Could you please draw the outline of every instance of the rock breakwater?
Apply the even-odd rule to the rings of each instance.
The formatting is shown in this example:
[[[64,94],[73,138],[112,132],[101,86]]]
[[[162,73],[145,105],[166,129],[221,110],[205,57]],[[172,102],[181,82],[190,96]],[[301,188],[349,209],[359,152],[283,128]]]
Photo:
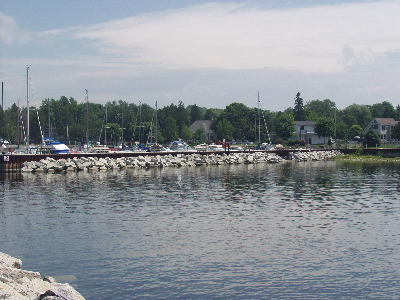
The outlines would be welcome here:
[[[35,299],[51,300],[63,299],[74,300],[84,300],[85,298],[72,287],[68,283],[64,284],[58,283],[51,277],[43,277],[37,272],[27,271],[21,269],[22,264],[21,260],[10,256],[4,253],[0,252],[0,299],[15,300],[30,300]]]
[[[298,162],[305,161],[314,161],[329,160],[339,155],[341,155],[341,152],[337,150],[333,150],[331,151],[313,151],[293,152],[291,155],[292,159]]]
[[[55,159],[49,157],[38,161],[25,162],[21,170],[24,172],[47,172],[51,173],[73,171],[97,171],[117,169],[132,168],[172,167],[177,167],[207,165],[221,165],[244,164],[269,163],[278,163],[286,160],[275,153],[260,152],[244,153],[214,154],[204,155],[196,153],[182,154],[154,155],[156,156],[145,155],[134,157],[123,157],[119,158],[101,157],[79,157]],[[295,152],[291,154],[291,159],[296,161],[325,160],[330,159],[339,154],[339,151],[317,151],[315,152]]]

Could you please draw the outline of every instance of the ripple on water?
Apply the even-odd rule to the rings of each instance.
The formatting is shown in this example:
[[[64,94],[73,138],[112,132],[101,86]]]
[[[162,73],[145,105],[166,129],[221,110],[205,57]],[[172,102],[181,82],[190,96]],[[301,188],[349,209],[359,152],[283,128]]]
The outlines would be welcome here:
[[[400,205],[398,200],[399,184],[399,167],[395,165],[355,165],[337,162],[311,162],[307,163],[294,163],[137,170],[92,173],[46,174],[25,174],[21,180],[4,184],[0,201],[1,250],[24,259],[24,267],[50,275],[70,274],[76,277],[77,288],[89,299],[109,299],[146,298],[246,298],[311,299],[396,298],[400,293],[397,283],[400,277],[399,252]]]

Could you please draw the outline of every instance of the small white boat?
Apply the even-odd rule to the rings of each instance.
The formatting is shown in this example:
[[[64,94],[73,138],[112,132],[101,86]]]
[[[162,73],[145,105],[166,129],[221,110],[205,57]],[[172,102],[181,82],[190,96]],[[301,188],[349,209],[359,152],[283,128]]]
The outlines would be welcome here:
[[[194,149],[199,152],[203,152],[208,151],[208,145],[204,143],[202,144],[200,144],[196,146],[194,146]]]
[[[221,144],[217,145],[219,144],[210,144],[208,147],[208,151],[215,152],[221,151],[225,151],[225,150]]]
[[[96,146],[92,148],[91,148],[90,152],[95,153],[110,153],[110,151],[109,147],[105,146],[102,146],[98,145],[100,146]]]
[[[68,154],[70,151],[69,147],[67,146],[63,143],[55,141],[53,138],[45,138],[44,141],[45,141],[45,145],[39,149],[42,151],[40,152],[47,151],[51,153],[49,154]]]

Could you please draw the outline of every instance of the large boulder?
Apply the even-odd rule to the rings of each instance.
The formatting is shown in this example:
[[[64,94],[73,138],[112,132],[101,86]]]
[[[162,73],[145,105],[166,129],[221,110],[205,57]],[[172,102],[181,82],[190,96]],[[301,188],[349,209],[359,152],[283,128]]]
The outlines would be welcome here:
[[[21,260],[10,256],[4,253],[0,252],[0,299],[15,300],[24,300],[41,299],[46,300],[55,299],[84,300],[85,298],[72,287],[68,283],[64,284],[58,283],[51,277],[43,277],[37,272],[27,271],[21,269],[22,264]]]

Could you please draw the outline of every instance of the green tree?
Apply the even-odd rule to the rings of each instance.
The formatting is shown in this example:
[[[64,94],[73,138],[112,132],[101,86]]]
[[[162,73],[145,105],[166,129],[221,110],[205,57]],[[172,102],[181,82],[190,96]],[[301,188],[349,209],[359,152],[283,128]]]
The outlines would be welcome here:
[[[359,125],[352,125],[349,130],[349,139],[352,139],[357,136],[362,137],[363,133],[363,130],[361,126]]]
[[[394,125],[391,136],[394,140],[395,139],[400,140],[400,123],[399,121],[395,127]]]
[[[166,140],[169,140],[166,133],[166,129],[167,125],[171,126],[171,118],[174,122],[174,123],[176,127],[177,111],[177,106],[173,103],[168,106],[166,106],[161,109],[159,109],[157,113],[158,117],[158,122],[159,126],[161,129],[162,133]],[[176,136],[178,132],[179,134],[179,131],[177,131]],[[170,122],[169,123],[169,124],[166,123]]]
[[[178,137],[179,129],[176,123],[175,119],[170,116],[169,116],[166,118],[165,127],[163,131],[163,135],[167,141],[173,141],[177,139]]]
[[[192,124],[197,120],[202,120],[202,116],[201,109],[195,104],[190,107],[190,116],[191,124]]]
[[[231,141],[233,136],[233,132],[234,128],[232,124],[226,119],[220,119],[222,120],[218,121],[216,128],[216,132],[218,136],[220,139],[224,139],[227,141]]]
[[[306,119],[306,113],[304,107],[303,100],[300,96],[300,93],[298,92],[295,97],[294,100],[295,100],[293,113],[294,115],[294,120],[297,121],[305,121]]]
[[[376,147],[380,145],[380,140],[379,136],[373,131],[371,130],[367,132],[363,140],[363,143],[364,147]]]
[[[207,135],[203,128],[204,127],[199,127],[196,131],[194,135],[194,137],[195,141],[199,142],[203,142],[206,141],[207,137]]]
[[[180,133],[180,137],[184,140],[186,141],[191,140],[193,136],[192,132],[191,132],[186,124],[183,124],[182,129]]]
[[[308,101],[305,107],[307,118],[307,120],[313,121],[317,121],[319,117],[323,117],[334,118],[336,109],[336,104],[332,101],[328,99],[323,100],[323,101],[317,99],[315,100]]]
[[[348,141],[349,137],[349,129],[347,125],[342,121],[340,121],[336,123],[336,138],[339,139],[346,141]]]
[[[182,101],[179,101],[176,112],[176,115],[175,120],[180,132],[182,129],[183,125],[189,125],[190,121],[189,120],[189,115]]]
[[[4,126],[2,130],[3,137],[9,141],[11,143],[19,144],[22,142],[21,131],[21,129],[18,134],[18,127],[21,125],[18,120],[19,109],[17,105],[13,104],[10,108],[4,111],[4,122],[0,125]]]
[[[324,137],[324,144],[325,142],[325,137],[330,137],[334,135],[334,122],[332,119],[325,117],[321,117],[315,124],[315,133],[320,137]]]
[[[207,109],[205,114],[204,117],[205,120],[213,120],[216,116],[215,112],[211,109]]]
[[[294,124],[295,126],[293,115],[289,113],[279,113],[276,119],[275,130],[276,134],[281,138],[286,140],[292,137],[294,132]]]
[[[232,127],[232,137],[230,138],[237,139],[249,139],[254,136],[252,133],[254,129],[254,111],[242,103],[234,102],[226,107],[223,113],[220,115],[218,117],[215,124],[219,124],[221,120],[228,120]],[[215,125],[212,124],[212,127],[215,131]]]
[[[120,125],[116,123],[108,123],[106,124],[107,130],[107,141],[108,141],[115,145],[120,141],[122,134],[122,130]]]
[[[343,122],[349,127],[353,125],[359,125],[363,128],[365,128],[372,119],[372,116],[370,111],[368,107],[365,105],[352,104],[343,110],[339,112],[338,113],[338,119]]]
[[[391,103],[387,101],[383,101],[382,103],[378,103],[371,106],[370,107],[371,115],[375,118],[396,118],[397,116],[396,110],[395,109]]]

